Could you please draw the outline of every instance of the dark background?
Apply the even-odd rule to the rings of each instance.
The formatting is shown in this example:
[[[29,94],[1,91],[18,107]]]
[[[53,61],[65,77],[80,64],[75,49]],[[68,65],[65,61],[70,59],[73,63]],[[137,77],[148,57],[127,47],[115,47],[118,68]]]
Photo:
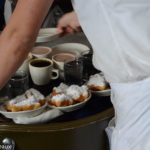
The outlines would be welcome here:
[[[4,21],[4,14],[3,16],[4,10],[4,6],[5,0],[0,0],[0,30],[2,30],[4,26],[5,22]]]
[[[55,27],[57,24],[58,19],[64,14],[73,10],[71,3],[71,0],[55,0],[50,10],[49,11],[47,18],[48,17],[49,17],[51,21],[47,24],[49,24],[49,26],[46,25],[42,27]],[[5,24],[4,17],[4,8],[5,0],[0,0],[0,31],[4,28]],[[16,4],[14,4],[16,3],[12,4],[12,12],[13,10],[14,9]]]

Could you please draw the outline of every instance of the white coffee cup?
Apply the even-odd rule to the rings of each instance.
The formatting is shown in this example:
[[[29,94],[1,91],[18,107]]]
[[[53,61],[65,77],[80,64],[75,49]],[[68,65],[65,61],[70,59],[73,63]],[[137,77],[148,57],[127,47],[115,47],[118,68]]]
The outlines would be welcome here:
[[[58,78],[59,77],[59,73],[58,69],[54,69],[53,66],[53,61],[47,58],[36,58],[38,59],[33,59],[29,64],[29,68],[32,80],[34,84],[39,85],[44,85],[48,84],[51,80],[54,80]],[[53,72],[56,73],[56,76],[53,76]]]
[[[37,47],[33,47],[33,48],[30,53],[31,53],[31,55],[35,58],[49,58],[50,54],[52,51],[53,50],[49,47],[43,46],[35,46]]]
[[[66,62],[75,60],[75,55],[71,53],[59,53],[57,54],[52,56],[52,60],[54,63],[54,64],[58,70],[59,69],[60,71],[64,71],[64,63]]]
[[[29,62],[32,60],[33,56],[29,54],[22,64],[19,68],[18,71],[22,71],[27,73],[28,75],[29,71]]]

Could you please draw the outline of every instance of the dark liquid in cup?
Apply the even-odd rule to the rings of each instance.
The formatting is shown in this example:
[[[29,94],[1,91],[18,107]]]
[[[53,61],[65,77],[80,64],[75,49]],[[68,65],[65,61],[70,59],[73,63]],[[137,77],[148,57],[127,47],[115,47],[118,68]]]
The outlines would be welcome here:
[[[68,75],[66,72],[65,77],[65,83],[68,85],[77,84],[78,85],[82,85],[82,77],[78,75],[68,73]]]
[[[8,94],[9,98],[13,98],[24,93],[25,93],[25,92],[28,88],[29,84],[28,75],[26,73],[22,72],[18,72],[12,76],[8,83],[9,84],[9,88],[8,92],[9,92]]]
[[[37,60],[39,61],[35,61],[31,63],[32,66],[37,67],[46,67],[51,65],[51,62],[44,60]]]
[[[73,84],[82,85],[82,81],[83,69],[83,65],[81,61],[73,61],[66,63],[64,66],[64,74],[65,82],[68,86],[69,85]]]

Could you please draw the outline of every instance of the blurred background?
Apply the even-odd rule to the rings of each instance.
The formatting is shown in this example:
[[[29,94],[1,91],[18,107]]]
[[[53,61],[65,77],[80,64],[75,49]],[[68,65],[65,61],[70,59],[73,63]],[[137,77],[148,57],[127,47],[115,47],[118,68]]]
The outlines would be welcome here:
[[[5,0],[0,0],[0,30],[2,30],[3,29],[5,24],[4,17],[4,8]]]
[[[73,10],[71,3],[71,0],[55,0],[45,19],[45,20],[42,25],[42,27],[56,27],[58,19],[64,14]],[[0,31],[2,31],[5,25],[8,21],[17,3],[17,0],[0,0]]]

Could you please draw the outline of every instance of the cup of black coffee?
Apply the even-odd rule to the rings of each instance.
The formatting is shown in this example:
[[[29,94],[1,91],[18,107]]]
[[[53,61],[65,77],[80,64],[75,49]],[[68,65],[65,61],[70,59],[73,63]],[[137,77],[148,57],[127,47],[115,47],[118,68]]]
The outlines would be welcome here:
[[[39,85],[44,85],[48,84],[51,80],[54,80],[58,78],[59,77],[59,73],[58,69],[54,69],[53,66],[53,61],[47,58],[40,58],[32,60],[29,64],[29,68],[32,80],[34,84]],[[56,76],[53,75],[53,71],[55,75],[56,73]]]

